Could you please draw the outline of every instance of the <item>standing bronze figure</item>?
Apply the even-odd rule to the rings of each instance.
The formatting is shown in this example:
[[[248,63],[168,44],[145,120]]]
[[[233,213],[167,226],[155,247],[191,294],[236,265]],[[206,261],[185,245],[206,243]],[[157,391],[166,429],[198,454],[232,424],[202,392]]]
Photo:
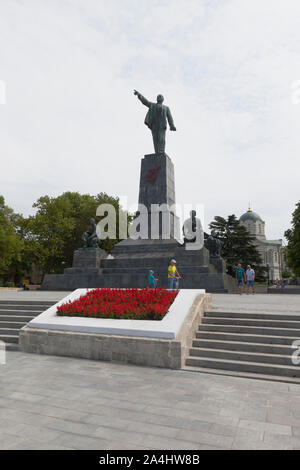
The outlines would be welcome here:
[[[163,105],[164,98],[161,94],[157,96],[157,102],[155,103],[149,101],[142,95],[138,91],[134,90],[134,93],[143,104],[149,108],[144,122],[148,126],[152,133],[153,141],[154,145],[155,153],[165,153],[165,137],[167,126],[168,121],[170,128],[171,131],[176,131],[176,127],[175,127],[171,113],[169,107]]]

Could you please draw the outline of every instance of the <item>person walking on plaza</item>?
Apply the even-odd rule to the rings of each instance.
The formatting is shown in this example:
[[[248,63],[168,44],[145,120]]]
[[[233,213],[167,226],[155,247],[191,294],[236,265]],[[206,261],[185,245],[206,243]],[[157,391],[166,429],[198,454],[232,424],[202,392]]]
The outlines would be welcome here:
[[[247,286],[248,291],[247,293],[249,296],[250,290],[250,285],[252,288],[252,293],[255,294],[254,286],[255,280],[255,272],[251,267],[251,265],[248,265],[247,268],[246,272]]]
[[[178,287],[178,280],[182,278],[181,277],[177,269],[176,264],[176,260],[172,259],[168,268],[168,289],[177,289]]]
[[[236,279],[239,292],[241,296],[243,292],[243,286],[246,281],[245,269],[241,267],[243,266],[239,263],[236,270]]]
[[[148,284],[149,288],[155,288],[157,284],[158,279],[154,277],[154,272],[153,270],[149,270],[148,277]]]

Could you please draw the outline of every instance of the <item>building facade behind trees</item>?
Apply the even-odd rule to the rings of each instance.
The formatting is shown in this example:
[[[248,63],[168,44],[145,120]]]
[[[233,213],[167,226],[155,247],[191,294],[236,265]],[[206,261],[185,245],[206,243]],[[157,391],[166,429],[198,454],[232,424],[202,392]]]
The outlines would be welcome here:
[[[241,216],[239,220],[256,239],[255,243],[261,255],[263,261],[263,265],[268,269],[268,277],[270,281],[274,281],[282,279],[282,271],[286,268],[284,258],[284,250],[282,244],[282,239],[274,240],[267,240],[265,233],[265,223],[258,214],[252,211],[249,206],[248,211]]]

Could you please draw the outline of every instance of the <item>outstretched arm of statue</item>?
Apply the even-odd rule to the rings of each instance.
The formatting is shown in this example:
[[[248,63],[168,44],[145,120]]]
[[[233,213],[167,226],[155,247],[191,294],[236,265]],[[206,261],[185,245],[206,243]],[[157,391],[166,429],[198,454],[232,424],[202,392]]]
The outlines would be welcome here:
[[[176,131],[176,127],[175,127],[173,119],[169,108],[167,110],[167,118],[170,128],[171,131]]]
[[[134,95],[137,95],[138,98],[145,106],[150,107],[150,102],[140,93],[136,90],[134,90]]]

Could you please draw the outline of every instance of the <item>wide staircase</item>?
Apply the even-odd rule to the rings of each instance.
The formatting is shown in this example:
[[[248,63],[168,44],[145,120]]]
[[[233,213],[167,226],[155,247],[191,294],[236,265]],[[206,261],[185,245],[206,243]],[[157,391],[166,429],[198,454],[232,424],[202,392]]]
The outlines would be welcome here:
[[[186,369],[220,374],[241,376],[300,383],[300,365],[295,365],[292,360],[292,354],[300,348],[300,315],[251,313],[210,311],[205,313],[195,337],[186,360]],[[299,346],[293,347],[292,345],[295,340],[299,340]]]
[[[0,301],[0,341],[4,341],[6,345],[6,350],[18,350],[19,330],[32,319],[50,307],[55,302],[47,301],[4,301]]]

